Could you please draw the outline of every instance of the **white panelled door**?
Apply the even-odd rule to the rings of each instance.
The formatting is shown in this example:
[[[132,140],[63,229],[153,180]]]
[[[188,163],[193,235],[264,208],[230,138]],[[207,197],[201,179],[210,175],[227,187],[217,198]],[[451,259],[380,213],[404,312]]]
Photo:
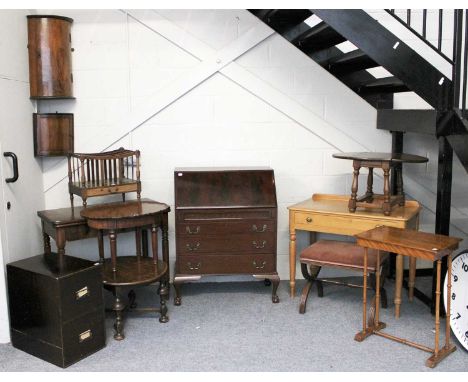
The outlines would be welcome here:
[[[43,184],[40,160],[34,157],[32,123],[33,104],[29,97],[27,37],[27,26],[26,15],[30,13],[25,10],[0,10],[0,168],[0,212],[1,244],[0,257],[2,268],[0,279],[0,343],[9,342],[8,312],[6,302],[5,265],[10,262],[38,254],[41,250],[41,244],[40,221],[35,212],[44,208]],[[14,177],[13,157],[4,157],[4,153],[12,153],[17,157],[18,171],[18,178],[15,182],[7,183],[5,179]]]

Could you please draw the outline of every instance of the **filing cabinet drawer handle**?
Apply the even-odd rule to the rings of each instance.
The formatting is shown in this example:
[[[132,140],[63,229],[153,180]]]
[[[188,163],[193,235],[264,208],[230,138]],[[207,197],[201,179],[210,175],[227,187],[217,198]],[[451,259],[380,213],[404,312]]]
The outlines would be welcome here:
[[[252,227],[252,231],[255,232],[265,232],[267,228],[267,226],[265,223],[260,230],[257,226],[258,225],[253,224]]]
[[[266,261],[264,261],[260,264],[262,265],[257,265],[257,263],[254,259],[253,263],[252,263],[256,270],[257,269],[264,269],[266,264]]]
[[[76,291],[75,296],[77,301],[81,299],[89,296],[90,294],[89,290],[87,286],[86,286]]]
[[[189,226],[186,227],[186,232],[189,234],[198,234],[200,231],[200,226],[196,226],[195,230],[193,232]]]
[[[92,338],[92,331],[89,329],[79,334],[79,342],[81,343]]]
[[[186,244],[186,249],[187,247],[188,251],[197,251],[200,246],[200,243],[198,242],[194,245],[190,244]]]
[[[314,220],[310,217],[307,217],[306,220],[307,223],[310,223]]]
[[[188,261],[187,266],[190,270],[199,270],[202,264],[200,263],[202,262],[200,262],[193,266],[191,262],[189,262]]]
[[[257,241],[252,241],[252,245],[257,249],[261,249],[265,248],[266,242],[264,239],[261,244],[258,244]]]

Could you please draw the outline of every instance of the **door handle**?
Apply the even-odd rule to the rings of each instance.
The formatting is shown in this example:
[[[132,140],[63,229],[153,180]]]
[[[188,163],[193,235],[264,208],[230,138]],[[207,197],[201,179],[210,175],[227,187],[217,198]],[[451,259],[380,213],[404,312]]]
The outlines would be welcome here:
[[[4,152],[3,156],[6,157],[10,157],[12,158],[13,166],[13,177],[9,178],[5,178],[6,183],[13,183],[17,181],[19,176],[18,167],[18,159],[16,155],[12,152]]]

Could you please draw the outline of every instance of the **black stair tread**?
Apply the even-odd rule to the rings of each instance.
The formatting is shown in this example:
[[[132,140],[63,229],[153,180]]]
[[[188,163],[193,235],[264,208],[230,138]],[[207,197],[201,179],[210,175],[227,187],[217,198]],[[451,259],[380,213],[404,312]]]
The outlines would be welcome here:
[[[357,49],[344,54],[333,58],[328,61],[328,69],[331,73],[339,75],[340,74],[345,74],[357,71],[375,67],[380,65],[367,55],[361,50]]]
[[[301,23],[307,19],[313,14],[310,10],[306,9],[273,9],[271,10],[251,10],[249,11],[258,17],[268,25],[274,29],[278,31],[283,31],[290,28],[295,26]]]
[[[388,77],[380,78],[363,83],[355,87],[356,91],[361,94],[380,93],[387,93],[406,92],[410,90],[402,81],[395,77],[392,76]]]
[[[321,50],[329,48],[347,40],[324,22],[320,22],[320,23],[309,29],[294,39],[292,43],[298,47],[306,53],[312,53]]]

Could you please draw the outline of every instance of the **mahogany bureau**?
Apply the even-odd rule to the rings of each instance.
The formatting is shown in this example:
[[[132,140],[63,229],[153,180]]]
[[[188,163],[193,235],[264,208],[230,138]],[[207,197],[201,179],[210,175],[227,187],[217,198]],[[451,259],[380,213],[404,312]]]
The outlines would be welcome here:
[[[175,195],[176,261],[174,284],[176,294],[174,304],[181,305],[180,284],[186,281],[198,280],[205,275],[221,275],[248,274],[254,277],[269,280],[273,283],[272,300],[276,304],[279,300],[276,292],[279,284],[276,255],[277,249],[277,205],[274,172],[269,168],[176,168],[174,173]]]

